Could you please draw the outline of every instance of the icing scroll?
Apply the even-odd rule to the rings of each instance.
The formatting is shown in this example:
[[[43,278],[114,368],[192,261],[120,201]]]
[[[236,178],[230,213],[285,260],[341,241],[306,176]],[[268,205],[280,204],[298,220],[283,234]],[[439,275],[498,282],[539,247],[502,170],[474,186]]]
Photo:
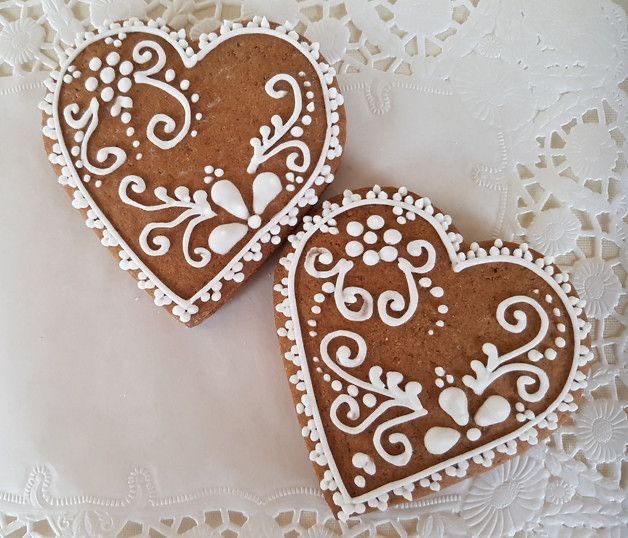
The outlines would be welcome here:
[[[87,150],[90,140],[98,125],[99,117],[98,119],[100,105],[97,98],[93,96],[88,107],[81,115],[78,104],[72,103],[66,106],[63,112],[63,116],[68,126],[81,132],[86,126],[87,128],[82,136],[80,151],[80,161],[85,169],[94,175],[103,176],[111,173],[123,165],[126,160],[126,155],[125,151],[117,147],[108,147],[102,148],[97,151],[96,158],[100,163],[105,163],[110,157],[114,157],[114,161],[110,166],[103,168],[94,165],[88,160]]]
[[[286,159],[286,165],[291,171],[301,173],[306,171],[310,164],[310,152],[308,147],[303,141],[295,139],[303,135],[303,129],[296,124],[301,114],[303,107],[302,93],[298,83],[293,76],[286,74],[276,74],[265,84],[265,92],[274,99],[280,99],[288,95],[288,91],[283,89],[277,89],[278,83],[282,82],[288,85],[293,96],[294,104],[293,110],[289,118],[285,121],[278,115],[272,115],[271,120],[272,128],[264,124],[259,130],[261,138],[252,138],[250,143],[253,148],[253,154],[247,169],[248,173],[252,174],[256,172],[259,166],[278,153],[289,149],[296,150],[289,153]],[[288,133],[295,138],[279,143]]]
[[[163,69],[166,63],[166,55],[161,45],[153,41],[143,40],[136,45],[132,54],[134,61],[139,64],[145,64],[153,60],[153,51],[157,56],[157,60],[153,65],[142,71],[136,71],[133,76],[136,83],[149,85],[161,90],[177,100],[183,110],[184,116],[183,122],[177,134],[168,140],[164,140],[156,134],[155,129],[159,125],[166,134],[172,134],[176,128],[176,123],[174,119],[166,114],[162,113],[155,114],[148,123],[146,133],[148,140],[160,149],[165,150],[175,147],[188,134],[191,123],[191,110],[189,102],[183,93],[172,85],[151,77]]]
[[[170,240],[163,235],[149,237],[153,231],[159,230],[172,229],[189,220],[186,226],[182,241],[182,248],[185,259],[191,266],[199,268],[208,264],[211,259],[211,254],[209,250],[203,247],[196,247],[193,252],[198,258],[192,258],[189,249],[191,234],[198,225],[216,216],[210,205],[205,190],[197,190],[190,197],[189,188],[181,186],[176,188],[174,192],[174,198],[169,195],[164,187],[158,187],[154,189],[154,196],[164,203],[152,205],[146,205],[131,199],[128,192],[129,188],[138,195],[146,191],[146,182],[139,176],[132,175],[126,177],[121,181],[118,192],[121,199],[124,203],[142,210],[151,212],[174,208],[178,208],[183,210],[177,217],[168,222],[156,222],[147,224],[140,234],[139,240],[142,251],[151,256],[162,256],[170,250]]]
[[[346,433],[353,435],[361,434],[387,411],[393,408],[400,408],[408,412],[398,417],[384,421],[376,427],[373,436],[373,444],[378,454],[389,463],[396,466],[405,466],[409,461],[414,450],[407,436],[399,432],[387,433],[393,428],[426,415],[427,411],[423,407],[419,398],[422,388],[420,383],[413,381],[406,382],[402,388],[403,374],[394,371],[388,372],[382,380],[383,370],[378,366],[372,366],[369,370],[369,381],[362,380],[347,372],[344,368],[355,368],[363,364],[367,355],[366,341],[359,335],[351,331],[339,330],[328,334],[321,340],[320,351],[322,360],[339,378],[353,386],[361,389],[372,396],[374,392],[385,398],[382,402],[375,404],[364,419],[353,425],[346,423],[340,415],[341,411],[350,422],[357,422],[361,417],[361,408],[355,396],[348,392],[338,395],[330,407],[330,417],[334,425]],[[342,344],[336,351],[334,360],[329,353],[329,345],[338,338],[349,338],[357,347],[357,353],[352,358],[350,348]],[[384,435],[389,444],[403,446],[400,454],[392,454],[385,449],[381,441]]]
[[[528,375],[522,375],[517,380],[517,389],[521,398],[530,402],[540,401],[545,395],[549,387],[549,379],[544,370],[537,366],[527,363],[508,363],[512,360],[535,349],[543,340],[547,334],[549,327],[549,318],[546,312],[536,300],[527,296],[515,296],[504,300],[498,306],[496,314],[497,320],[501,327],[510,332],[516,334],[523,332],[527,326],[527,315],[521,310],[516,310],[512,313],[516,321],[514,324],[505,319],[505,313],[511,307],[518,304],[526,304],[531,306],[540,317],[540,328],[534,338],[522,346],[501,356],[494,343],[486,343],[481,347],[487,358],[486,367],[480,360],[473,360],[470,365],[476,376],[467,375],[463,377],[463,383],[479,395],[498,378],[508,373],[515,372],[527,372],[536,376],[537,380]],[[529,393],[526,388],[537,381],[539,385],[536,391]]]

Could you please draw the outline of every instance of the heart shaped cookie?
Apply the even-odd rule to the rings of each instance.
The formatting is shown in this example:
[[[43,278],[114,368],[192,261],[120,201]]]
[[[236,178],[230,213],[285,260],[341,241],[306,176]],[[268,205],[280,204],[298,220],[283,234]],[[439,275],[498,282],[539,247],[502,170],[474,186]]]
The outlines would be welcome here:
[[[449,216],[440,213],[428,200],[401,189],[376,188],[350,192],[324,203],[321,214],[305,217],[302,230],[291,236],[277,270],[275,287],[276,321],[287,372],[303,433],[327,500],[340,518],[425,495],[487,468],[533,444],[556,428],[566,412],[576,410],[578,392],[585,384],[585,376],[579,369],[594,356],[585,344],[590,327],[566,276],[547,259],[523,245],[501,243],[464,245]]]
[[[121,267],[136,276],[139,287],[152,293],[156,304],[165,307],[187,325],[196,325],[223,304],[279,244],[332,180],[342,151],[344,112],[333,69],[321,59],[317,44],[312,44],[285,25],[272,28],[266,19],[256,18],[245,25],[225,22],[218,34],[201,35],[197,46],[187,42],[184,31],[174,32],[157,22],[129,21],[78,37],[79,42],[46,83],[49,92],[43,103],[45,144],[60,181],[69,191],[73,206],[84,211],[87,226],[96,230],[103,245],[113,249]]]

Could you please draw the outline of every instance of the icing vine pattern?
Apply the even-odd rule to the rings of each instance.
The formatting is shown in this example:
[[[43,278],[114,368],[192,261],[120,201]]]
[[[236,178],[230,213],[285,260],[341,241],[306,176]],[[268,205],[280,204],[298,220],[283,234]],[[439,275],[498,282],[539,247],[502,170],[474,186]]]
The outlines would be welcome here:
[[[400,327],[414,316],[420,304],[420,289],[440,300],[436,310],[443,318],[449,309],[444,300],[445,291],[434,284],[428,275],[436,265],[436,250],[430,242],[420,238],[409,240],[402,249],[402,226],[386,227],[386,221],[380,214],[372,214],[362,222],[351,220],[344,228],[348,238],[343,247],[345,256],[336,260],[328,248],[315,246],[308,248],[302,265],[309,276],[325,281],[310,310],[316,315],[320,314],[325,293],[333,298],[333,306],[347,321],[359,323],[371,319],[376,312],[381,321],[390,327]],[[483,400],[474,415],[470,416],[467,389],[481,397],[496,380],[511,373],[519,373],[516,384],[520,400],[516,404],[516,419],[523,423],[531,418],[524,402],[537,403],[546,396],[550,383],[547,373],[535,364],[542,360],[553,361],[557,356],[556,348],[564,348],[567,342],[562,336],[555,339],[554,346],[539,350],[553,321],[561,333],[567,329],[559,319],[564,311],[552,304],[553,298],[549,293],[543,300],[535,288],[529,295],[514,295],[500,302],[495,310],[495,319],[504,330],[514,334],[522,334],[529,326],[528,314],[520,307],[525,304],[539,320],[539,330],[525,344],[507,353],[501,354],[494,343],[486,342],[481,347],[488,361],[471,360],[469,366],[474,375],[463,375],[459,381],[441,367],[435,368],[435,384],[438,390],[438,405],[456,424],[433,426],[426,431],[422,439],[425,450],[432,455],[446,455],[465,436],[472,443],[478,442],[483,434],[481,428],[504,422],[513,414],[511,403],[500,395],[491,395]],[[368,380],[359,378],[351,370],[368,363],[367,341],[355,331],[335,330],[322,337],[319,347],[320,359],[329,370],[323,377],[338,394],[329,407],[329,415],[333,425],[348,435],[361,435],[375,424],[371,441],[377,454],[389,464],[400,467],[408,464],[415,449],[406,434],[396,430],[399,426],[428,415],[420,400],[423,387],[418,381],[404,379],[402,372],[384,370],[376,363],[368,368]],[[380,264],[395,264],[405,277],[406,289],[403,294],[396,290],[386,290],[376,298],[364,287],[347,285],[347,278],[358,263],[371,267]],[[376,462],[366,454],[355,453],[354,468],[371,475],[376,474]],[[391,409],[404,410],[398,416],[376,423]],[[357,474],[353,482],[362,489],[367,484],[364,475]],[[517,446],[509,441],[500,450],[510,454]],[[490,464],[493,455],[478,457],[478,463]],[[408,222],[402,216],[396,223],[402,225]],[[443,328],[444,322],[439,319],[433,324]],[[317,321],[310,319],[308,325],[316,328]],[[529,362],[514,362],[524,356]],[[382,241],[385,245],[378,249],[374,246]],[[551,320],[546,308],[552,312],[555,320]],[[536,390],[528,391],[535,384]]]
[[[291,97],[293,103],[291,115],[285,120],[278,114],[271,115],[270,124],[259,127],[259,137],[251,139],[252,153],[246,172],[254,176],[252,183],[253,205],[248,208],[240,191],[233,181],[223,178],[213,183],[210,190],[198,189],[191,193],[187,186],[177,186],[171,194],[161,185],[152,190],[157,203],[147,204],[134,199],[133,194],[143,194],[147,189],[146,179],[136,175],[128,175],[121,180],[118,191],[121,200],[127,205],[146,212],[157,212],[174,209],[180,212],[171,220],[150,222],[140,232],[139,241],[142,251],[149,256],[163,256],[170,251],[171,243],[165,232],[185,225],[181,247],[185,261],[193,268],[202,268],[210,262],[213,254],[225,255],[252,230],[260,228],[265,209],[284,189],[278,174],[268,171],[258,172],[259,166],[278,154],[286,152],[287,180],[294,181],[294,175],[307,171],[311,162],[310,150],[301,137],[312,120],[311,114],[315,109],[311,81],[303,80],[305,96],[297,79],[290,74],[279,73],[265,83],[265,92],[275,100]],[[127,125],[131,120],[132,99],[125,95],[134,84],[150,85],[176,101],[182,110],[182,120],[178,126],[174,118],[164,113],[155,113],[146,126],[146,139],[161,150],[165,151],[175,147],[188,136],[196,137],[198,132],[192,129],[192,112],[190,100],[195,104],[201,97],[194,92],[189,99],[181,90],[188,90],[191,84],[184,78],[176,88],[174,69],[166,69],[166,54],[161,44],[145,38],[135,45],[132,52],[133,62],[120,60],[118,52],[109,53],[104,62],[96,56],[89,61],[89,69],[94,73],[84,83],[87,92],[98,92],[104,104],[112,102],[109,112]],[[98,97],[93,96],[87,109],[82,114],[75,102],[64,108],[65,122],[79,131],[74,138],[81,144],[72,152],[80,156],[77,166],[96,176],[106,176],[121,167],[127,159],[126,151],[117,147],[107,147],[97,150],[96,159],[100,164],[114,158],[110,166],[100,167],[88,161],[87,152],[91,137],[97,128],[101,106]],[[240,221],[218,225],[208,234],[206,246],[190,247],[194,231],[200,224],[217,217],[219,207]],[[116,96],[110,85],[116,76],[115,68],[122,77],[117,86],[121,94]],[[223,169],[206,166],[204,172],[210,171],[224,175]],[[133,127],[127,127],[126,136],[135,135]],[[206,184],[215,178],[205,175]],[[305,72],[299,72],[298,77],[305,78]],[[141,159],[143,154],[139,153],[134,158]],[[89,174],[83,181],[89,181]]]

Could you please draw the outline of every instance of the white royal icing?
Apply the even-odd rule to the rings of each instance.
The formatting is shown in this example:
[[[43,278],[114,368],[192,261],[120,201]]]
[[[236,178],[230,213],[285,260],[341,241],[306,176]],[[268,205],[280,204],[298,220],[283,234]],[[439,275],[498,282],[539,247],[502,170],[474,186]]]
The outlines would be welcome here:
[[[341,520],[364,511],[367,506],[384,509],[390,494],[410,499],[414,487],[438,488],[442,471],[448,476],[464,477],[470,464],[491,466],[496,453],[515,454],[518,442],[537,443],[539,428],[556,428],[556,412],[574,410],[577,406],[570,392],[585,387],[586,377],[578,368],[592,359],[592,352],[581,343],[591,329],[590,325],[577,317],[582,314],[582,300],[568,296],[561,286],[563,275],[544,270],[550,259],[534,259],[524,243],[511,253],[498,239],[489,253],[474,243],[468,253],[460,250],[462,237],[447,230],[452,219],[435,212],[429,200],[412,196],[402,187],[392,197],[377,186],[364,195],[346,191],[341,204],[325,204],[321,216],[306,219],[303,231],[289,238],[293,249],[280,261],[287,273],[275,288],[286,298],[277,308],[287,319],[277,333],[291,343],[286,358],[298,368],[298,375],[293,376],[302,397],[296,412],[305,414],[316,432],[317,448],[312,454],[325,469],[325,478],[321,483],[322,489],[332,489]],[[475,394],[481,397],[496,379],[512,372],[519,396],[525,401],[538,401],[547,395],[548,377],[539,365],[548,359],[544,349],[538,363],[514,362],[517,358],[529,358],[528,352],[538,348],[548,332],[549,320],[536,299],[526,296],[515,296],[501,302],[495,312],[496,320],[506,333],[522,333],[527,326],[528,318],[517,306],[525,303],[540,320],[540,330],[530,341],[510,353],[500,354],[495,345],[488,343],[482,346],[488,361],[473,360],[468,367],[475,373],[458,380],[439,365],[434,370],[439,405],[451,420],[450,424],[437,424],[426,431],[421,443],[429,453],[444,456],[440,463],[375,488],[356,478],[365,474],[354,474],[349,478],[361,491],[355,496],[350,495],[330,450],[312,382],[311,362],[321,361],[330,370],[322,377],[338,393],[328,411],[334,426],[349,435],[371,431],[374,454],[391,465],[403,468],[416,448],[403,433],[395,430],[401,424],[417,421],[430,413],[419,401],[421,390],[397,372],[386,372],[369,357],[366,340],[355,331],[342,330],[323,335],[317,357],[308,358],[305,351],[295,289],[295,278],[301,263],[309,275],[333,285],[323,287],[334,296],[334,306],[350,325],[368,319],[376,312],[372,294],[364,288],[345,287],[344,278],[356,263],[362,263],[355,244],[369,228],[367,223],[351,220],[345,229],[349,238],[344,248],[347,258],[336,259],[330,250],[312,245],[312,236],[336,225],[337,218],[345,212],[372,205],[376,216],[388,207],[396,215],[415,215],[408,220],[423,219],[434,228],[446,250],[454,273],[486,263],[504,263],[525,267],[546,283],[554,294],[553,303],[561,306],[553,314],[569,321],[574,331],[560,331],[566,346],[568,336],[574,350],[566,381],[544,411],[534,414],[517,402],[516,428],[502,437],[482,444],[482,428],[502,422],[511,415],[511,404],[499,395],[487,395],[473,417],[469,417],[468,396]],[[423,275],[418,284],[442,302],[445,291]],[[475,444],[463,454],[446,456],[464,438]],[[430,247],[415,242],[410,249],[425,263]],[[378,421],[386,408],[399,408],[399,418]],[[368,368],[368,382],[349,372],[356,367]],[[369,456],[363,451],[353,465],[359,471],[365,469],[359,465]],[[318,305],[310,309],[315,316],[325,314]],[[343,337],[343,345],[331,347],[335,339]],[[382,427],[389,442],[382,447]],[[400,300],[391,311],[403,309]],[[401,271],[405,257],[396,261]],[[351,308],[359,296],[361,306]],[[536,382],[536,391],[527,390]],[[335,349],[334,357],[330,356],[329,349]],[[393,453],[385,452],[392,445]],[[347,346],[347,338],[354,343]]]
[[[317,45],[302,40],[287,23],[273,30],[265,18],[255,17],[245,26],[224,20],[219,34],[201,34],[197,52],[190,47],[182,30],[175,34],[161,22],[149,21],[146,25],[136,19],[107,25],[96,32],[78,36],[76,49],[67,51],[67,56],[45,84],[50,91],[39,106],[49,117],[43,129],[44,135],[56,141],[49,159],[63,169],[58,181],[75,189],[73,206],[91,209],[102,233],[102,244],[120,249],[121,268],[138,272],[142,277],[138,282],[138,287],[153,289],[156,305],[172,305],[173,312],[185,323],[198,311],[197,301],[220,300],[219,289],[226,280],[242,281],[244,262],[261,260],[262,244],[279,244],[282,230],[285,226],[295,226],[298,209],[318,202],[313,186],[331,182],[333,178],[328,162],[341,155],[338,107],[343,104],[343,97],[333,86],[335,70],[321,60]],[[199,247],[189,252],[189,235],[200,222],[212,218],[213,208],[208,209],[198,193],[187,202],[165,192],[159,201],[181,211],[173,220],[152,223],[142,231],[141,248],[148,255],[164,255],[170,248],[170,241],[163,235],[151,236],[151,232],[185,225],[186,237],[181,246],[186,260],[192,267],[202,267],[209,263],[212,252],[229,254],[230,258],[212,279],[189,297],[180,296],[163,283],[128,245],[97,205],[83,184],[91,176],[104,176],[118,169],[128,158],[143,159],[144,152],[137,152],[129,157],[122,148],[108,147],[97,150],[96,159],[101,166],[87,160],[87,148],[105,106],[110,107],[109,113],[128,125],[132,120],[132,101],[112,92],[116,69],[119,74],[117,91],[125,95],[134,84],[146,84],[164,92],[167,99],[173,99],[181,107],[183,119],[178,126],[168,114],[157,113],[148,122],[146,134],[149,143],[163,150],[174,147],[188,135],[193,136],[191,104],[199,103],[201,96],[194,91],[188,99],[184,92],[191,88],[188,79],[175,80],[175,74],[164,73],[165,61],[162,40],[178,54],[185,68],[191,69],[220,44],[235,36],[252,34],[269,35],[289,43],[309,61],[318,77],[326,122],[326,130],[321,153],[309,176],[300,178],[299,186],[289,185],[295,194],[285,206],[262,223],[259,208],[268,206],[277,190],[277,182],[270,176],[258,173],[253,211],[244,224],[255,231],[245,244],[240,244],[242,225],[219,229],[205,247]],[[310,96],[302,96],[291,75],[281,73],[269,80],[265,89],[272,98],[281,99],[291,93],[295,109],[286,121],[273,115],[267,138],[260,132],[259,146],[253,145],[250,167],[255,169],[273,155],[286,150],[286,164],[294,170],[306,170],[314,157],[300,139],[304,129],[294,124],[310,125],[312,119],[301,110],[313,111],[314,107]],[[59,98],[63,84],[72,81],[65,75],[73,69],[73,62],[87,47],[102,40],[115,45],[118,36],[133,33],[146,37],[134,45],[132,61],[122,60],[115,51],[104,58],[92,57],[88,63],[90,71],[85,83],[87,91],[96,92],[111,104],[100,105],[97,96],[92,99],[86,110],[82,111],[74,103],[59,111]],[[72,153],[60,133],[62,119],[73,128],[82,130],[78,148],[78,157]],[[144,211],[155,211],[162,203],[152,205],[135,203],[125,188],[133,184],[138,189],[145,180],[134,175],[134,179],[125,178],[124,202]],[[136,130],[130,126],[125,130],[128,137],[134,136]],[[312,81],[304,81],[303,86],[311,87]]]

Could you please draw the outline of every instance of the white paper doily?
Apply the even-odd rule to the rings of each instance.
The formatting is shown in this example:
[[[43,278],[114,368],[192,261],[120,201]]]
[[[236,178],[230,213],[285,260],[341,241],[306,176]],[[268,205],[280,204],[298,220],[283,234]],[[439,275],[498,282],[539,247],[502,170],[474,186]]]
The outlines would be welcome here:
[[[619,536],[628,522],[622,473],[627,443],[626,298],[628,185],[625,153],[628,37],[624,10],[607,0],[229,0],[6,0],[0,3],[0,204],[0,373],[0,536],[338,536],[461,536],[476,535],[565,536]],[[109,19],[162,16],[174,28],[186,27],[193,35],[214,30],[220,18],[243,18],[259,13],[278,21],[290,20],[335,63],[347,105],[348,133],[345,160],[331,193],[373,183],[407,185],[450,213],[467,240],[501,237],[527,240],[534,248],[558,258],[587,304],[597,361],[592,366],[586,398],[572,425],[559,430],[550,441],[499,467],[414,504],[340,525],[332,517],[319,492],[294,416],[272,322],[271,260],[248,287],[204,325],[191,331],[179,326],[152,305],[83,226],[56,182],[42,149],[37,104],[43,94],[43,78],[78,31]]]

